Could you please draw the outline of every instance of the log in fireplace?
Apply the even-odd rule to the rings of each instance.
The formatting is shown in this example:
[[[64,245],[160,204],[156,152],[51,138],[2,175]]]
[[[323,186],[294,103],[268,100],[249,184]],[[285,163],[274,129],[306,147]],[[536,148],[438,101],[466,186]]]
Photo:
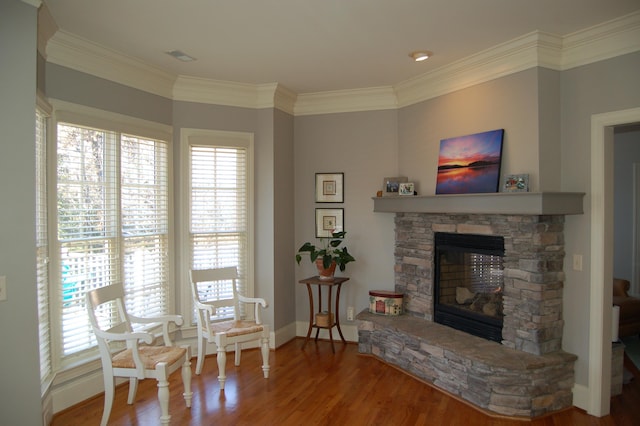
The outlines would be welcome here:
[[[504,238],[500,236],[436,232],[434,236],[435,253],[434,272],[434,321],[474,335],[498,342],[502,341],[504,272],[503,262],[504,250]]]

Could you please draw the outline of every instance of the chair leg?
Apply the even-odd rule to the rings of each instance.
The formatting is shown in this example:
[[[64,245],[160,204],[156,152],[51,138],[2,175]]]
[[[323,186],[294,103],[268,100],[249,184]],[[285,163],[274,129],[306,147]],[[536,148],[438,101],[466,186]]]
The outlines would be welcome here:
[[[107,426],[109,418],[113,403],[114,395],[115,384],[115,380],[113,376],[109,378],[105,376],[104,381],[104,385],[105,389],[104,396],[105,400],[104,405],[103,414],[100,425],[103,426]]]
[[[235,366],[239,366],[241,361],[241,344],[238,342],[236,342],[235,345]]]
[[[169,387],[168,376],[169,376],[166,362],[161,362],[156,365],[156,370],[158,393],[158,399],[161,411],[160,422],[163,425],[168,425],[170,421],[171,416],[169,414]]]
[[[268,337],[263,337],[261,340],[261,350],[263,363],[262,368],[264,376],[264,378],[268,378],[269,376],[269,372],[270,368],[269,363],[269,341]]]
[[[137,392],[138,383],[138,379],[135,377],[131,377],[129,380],[129,389],[127,402],[129,405],[133,404],[135,400],[135,396]]]
[[[203,337],[198,337],[198,352],[197,357],[196,370],[195,371],[196,375],[200,375],[203,367],[204,360],[205,354],[206,341]]]
[[[224,389],[226,378],[225,367],[226,369],[226,357],[225,346],[219,344],[217,351],[217,359],[219,374],[218,378],[221,390],[225,390]]]
[[[186,349],[185,360],[183,364],[181,373],[184,387],[184,392],[183,394],[187,407],[191,408],[191,402],[193,393],[191,389],[191,365],[190,358],[191,360],[190,346],[187,345],[182,347]]]

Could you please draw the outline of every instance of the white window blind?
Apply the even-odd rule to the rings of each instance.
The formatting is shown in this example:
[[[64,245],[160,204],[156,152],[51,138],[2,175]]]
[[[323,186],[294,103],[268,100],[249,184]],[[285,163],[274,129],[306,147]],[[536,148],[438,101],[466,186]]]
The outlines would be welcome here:
[[[121,139],[121,176],[122,229],[124,253],[124,274],[127,309],[129,313],[139,316],[152,316],[166,313],[169,302],[168,291],[169,269],[169,207],[168,178],[168,148],[166,143],[123,135]]]
[[[37,107],[36,112],[36,264],[37,298],[39,329],[40,372],[41,384],[44,389],[50,381],[52,373],[51,352],[51,339],[49,313],[49,273],[48,266],[49,260],[47,197],[46,160],[47,156],[46,141],[47,116]]]
[[[248,155],[246,147],[189,145],[190,169],[190,244],[192,269],[200,269],[233,266],[237,266],[239,278],[237,282],[238,290],[247,296],[248,226]],[[229,298],[232,294],[231,282],[200,297],[206,298]],[[231,313],[218,310],[216,318],[220,319],[229,317]]]
[[[54,300],[60,308],[60,355],[62,359],[81,352],[96,344],[86,313],[84,298],[88,290],[119,282],[124,282],[127,310],[134,315],[146,316],[169,312],[169,265],[168,154],[167,142],[139,138],[110,131],[59,122],[57,129],[57,225],[58,229],[60,284]]]

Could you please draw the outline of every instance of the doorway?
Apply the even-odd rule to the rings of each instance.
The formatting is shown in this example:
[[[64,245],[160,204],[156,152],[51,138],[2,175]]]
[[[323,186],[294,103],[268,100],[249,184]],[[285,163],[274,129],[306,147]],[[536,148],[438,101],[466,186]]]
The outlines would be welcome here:
[[[587,413],[600,417],[609,414],[611,374],[611,326],[612,296],[609,284],[613,275],[613,145],[615,127],[640,122],[640,108],[593,115],[591,121],[591,254],[592,263],[590,274],[590,297],[589,384],[589,397]]]
[[[638,275],[640,264],[638,260],[640,244],[639,232],[640,199],[640,124],[615,126],[614,131],[614,248],[613,260],[614,277],[628,280],[631,284],[629,293],[635,296],[640,294]]]

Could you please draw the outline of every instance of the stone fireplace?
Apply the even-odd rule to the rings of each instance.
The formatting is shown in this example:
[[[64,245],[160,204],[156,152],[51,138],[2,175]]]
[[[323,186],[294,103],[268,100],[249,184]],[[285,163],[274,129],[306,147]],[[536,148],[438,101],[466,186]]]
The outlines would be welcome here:
[[[511,197],[504,208],[505,198],[516,194],[492,194],[479,199],[486,205],[477,213],[468,213],[468,202],[456,206],[464,196],[454,199],[437,196],[398,200],[374,199],[376,211],[395,212],[395,291],[404,294],[405,315],[398,317],[383,317],[363,311],[358,316],[360,352],[374,355],[478,407],[504,415],[534,417],[571,406],[575,356],[562,351],[562,299],[564,247],[564,215],[582,213],[582,194],[570,194],[559,202],[544,204],[545,194],[527,194],[526,198]],[[504,254],[500,258],[503,267],[501,281],[502,291],[501,324],[497,339],[483,338],[436,322],[435,269],[449,264],[436,264],[435,236],[443,234],[458,236],[486,236],[503,240]],[[443,204],[448,205],[449,212],[443,213]]]
[[[550,353],[561,349],[563,324],[562,317],[562,293],[564,248],[563,241],[563,231],[564,215],[547,216],[521,215],[458,215],[415,213],[398,213],[396,217],[395,274],[395,290],[405,295],[406,311],[411,315],[433,320],[434,312],[433,278],[434,258],[434,233],[441,232],[460,234],[483,234],[503,237],[505,250],[503,259],[504,269],[503,308],[504,315],[501,341],[506,346],[534,354]]]

